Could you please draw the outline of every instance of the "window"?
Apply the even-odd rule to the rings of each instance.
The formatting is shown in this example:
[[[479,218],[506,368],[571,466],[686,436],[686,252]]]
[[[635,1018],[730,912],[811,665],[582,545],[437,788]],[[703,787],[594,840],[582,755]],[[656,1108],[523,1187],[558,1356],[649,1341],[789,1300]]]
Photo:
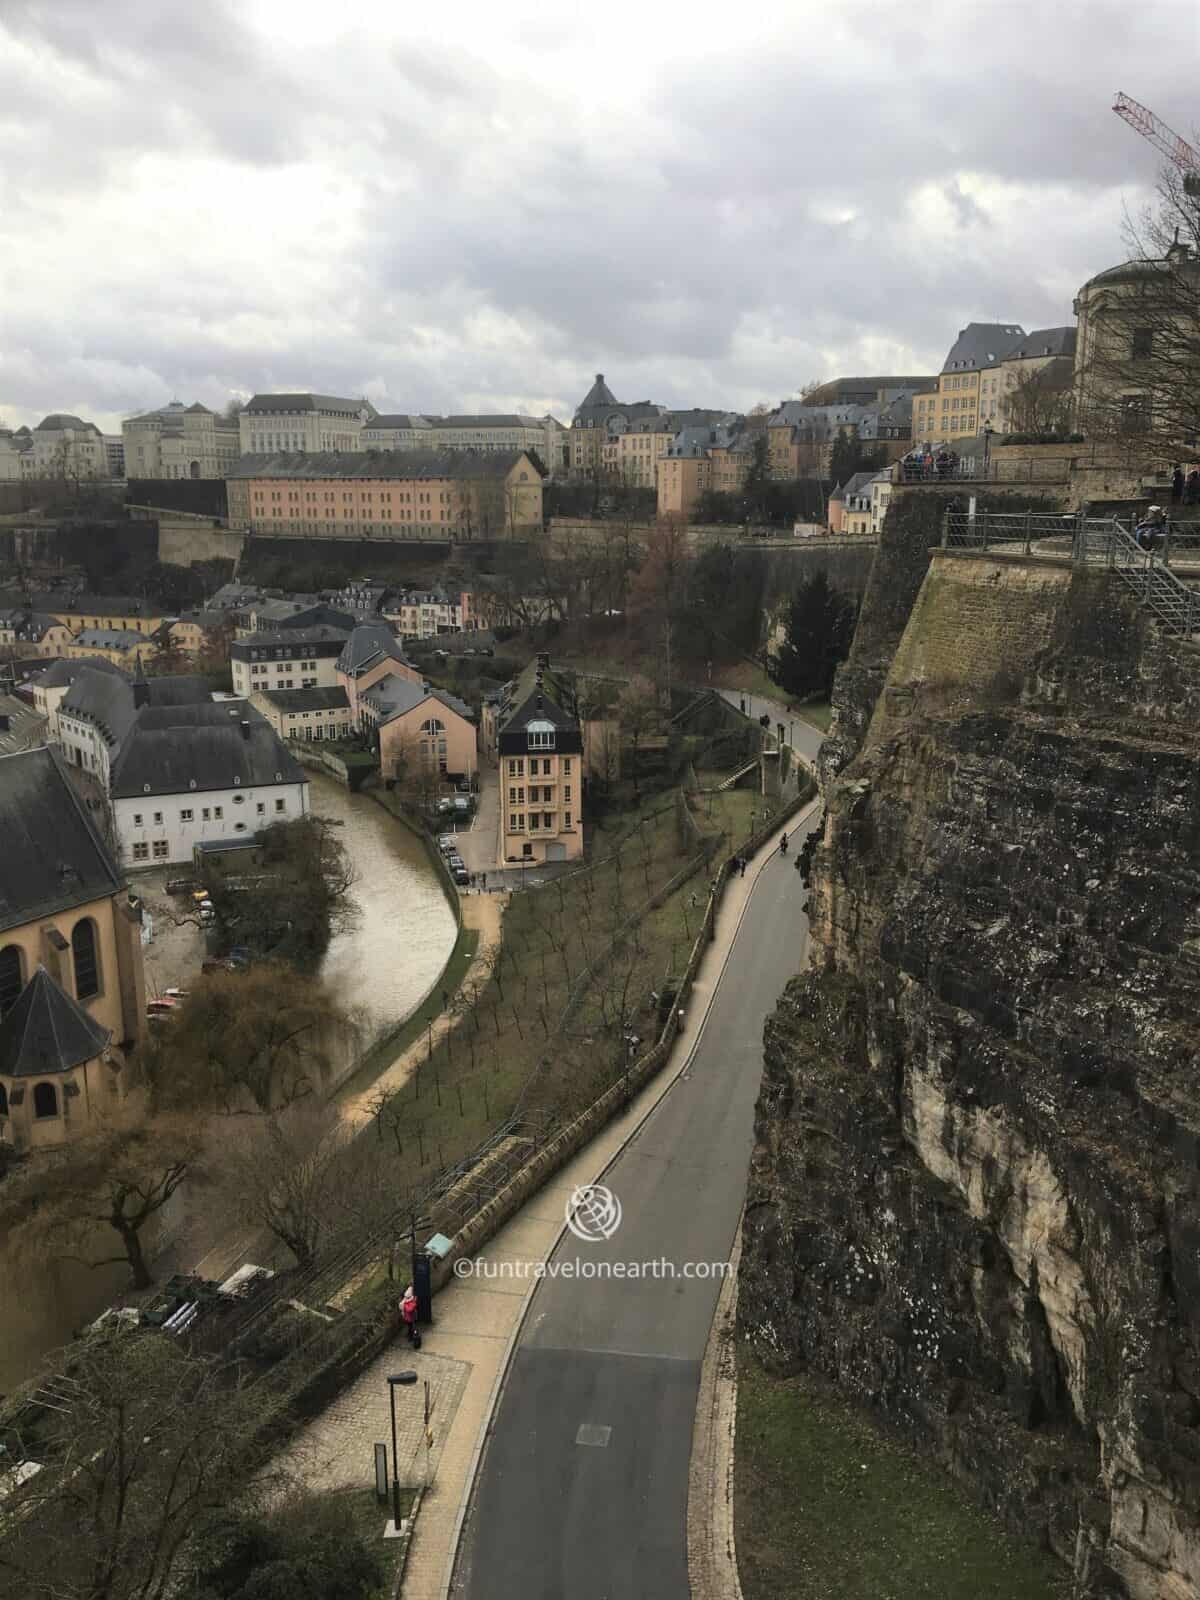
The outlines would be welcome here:
[[[220,821],[223,817],[223,806],[213,806],[213,818]]]
[[[564,828],[570,829],[572,825],[572,815],[570,811],[564,812]]]
[[[529,830],[536,831],[539,827],[539,815],[536,813],[530,813],[529,818]]]
[[[133,816],[133,825],[140,828],[143,824],[143,814],[139,813],[135,813]]]
[[[275,811],[277,815],[286,812],[286,800],[281,798],[275,799]]]
[[[180,821],[191,823],[194,819],[194,811],[190,808],[184,808],[180,810]]]
[[[24,986],[22,956],[20,948],[15,945],[9,945],[0,950],[0,1017],[4,1014],[19,996]]]
[[[100,993],[100,984],[95,925],[90,918],[84,918],[75,924],[71,938],[76,1000],[84,1000]]]
[[[554,820],[553,815],[549,813],[544,813],[542,821],[544,830],[553,830],[554,824]]]
[[[132,857],[135,862],[148,860],[149,856],[149,846],[147,842],[142,841],[140,842],[135,842],[132,848]]]
[[[153,857],[160,860],[168,858],[168,841],[163,839],[153,841]]]
[[[1150,328],[1135,328],[1132,333],[1132,357],[1136,359],[1147,358],[1153,354],[1154,330]]]
[[[155,825],[161,826],[163,822],[163,813],[159,811],[153,812],[153,821]]]
[[[509,804],[514,805],[517,801],[517,796],[518,790],[514,787],[510,787],[508,792]]]
[[[572,799],[571,785],[565,785],[563,791],[563,801],[568,802]]]
[[[210,808],[206,807],[202,809],[202,821],[208,822],[207,821],[211,820],[211,815]]]
[[[570,775],[572,765],[571,758],[568,757],[563,759],[562,768],[564,776]]]
[[[53,1083],[43,1082],[35,1086],[33,1096],[34,1116],[39,1119],[52,1118],[58,1116],[58,1107],[57,1092]]]
[[[256,803],[256,811],[257,815],[265,815],[266,809],[265,801]]]
[[[240,794],[233,797],[233,803],[236,805],[240,805],[244,803],[245,797]]]
[[[553,749],[555,741],[555,732],[552,724],[547,721],[539,719],[530,722],[527,726],[527,744],[529,749]]]

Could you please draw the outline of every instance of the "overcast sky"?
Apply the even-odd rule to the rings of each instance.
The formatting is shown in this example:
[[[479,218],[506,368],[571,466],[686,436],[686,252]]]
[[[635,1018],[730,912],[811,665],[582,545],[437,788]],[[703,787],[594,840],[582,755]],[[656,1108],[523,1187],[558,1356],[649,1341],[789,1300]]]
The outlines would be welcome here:
[[[598,370],[622,399],[744,408],[792,395],[806,380],[856,372],[937,370],[958,328],[970,319],[1066,324],[1078,284],[1123,256],[1122,216],[1151,197],[1158,157],[1109,110],[1121,88],[1189,135],[1197,96],[1200,10],[1193,0],[971,3],[792,0],[767,8],[694,0],[609,0],[603,5],[521,0],[355,6],[288,0],[0,0],[0,420],[14,426],[65,409],[115,429],[121,417],[175,398],[218,406],[261,389],[309,389],[368,397],[384,410],[554,412],[566,422]]]

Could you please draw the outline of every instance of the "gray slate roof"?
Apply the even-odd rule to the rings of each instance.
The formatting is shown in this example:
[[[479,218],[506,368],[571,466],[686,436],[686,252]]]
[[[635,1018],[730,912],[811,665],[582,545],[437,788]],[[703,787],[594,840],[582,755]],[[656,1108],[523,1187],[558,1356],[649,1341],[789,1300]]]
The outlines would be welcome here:
[[[146,698],[140,714],[136,706],[132,681],[122,672],[108,673],[98,669],[108,664],[97,661],[76,662],[84,671],[78,674],[60,705],[60,714],[74,715],[92,722],[103,731],[110,746],[121,745],[138,717],[157,709],[212,704],[211,688],[203,677],[191,675],[171,675],[139,680],[139,691]]]
[[[617,407],[619,403],[605,382],[603,373],[597,373],[593,384],[579,406],[578,411],[602,407]]]
[[[1005,357],[1026,338],[1025,330],[1018,324],[993,324],[972,322],[962,329],[947,355],[941,371],[979,370]]]
[[[225,701],[213,711],[227,710],[224,724],[188,715],[206,708],[182,708],[168,726],[166,714],[140,717],[111,771],[111,792],[115,798],[205,791],[301,783],[305,774],[267,722],[251,708],[239,706],[239,714],[230,716]]]
[[[101,657],[72,660],[60,659],[33,679],[34,687],[53,688],[73,685],[82,673],[91,672],[106,674],[124,679],[125,675],[121,667]]]
[[[386,658],[407,666],[412,666],[392,630],[385,623],[364,623],[355,627],[349,636],[337,661],[337,669],[349,675],[356,676],[370,669]]]
[[[1076,328],[1072,326],[1059,327],[1034,330],[1024,336],[1020,344],[1009,352],[1008,359],[1031,358],[1049,356],[1074,356],[1076,348]]]
[[[468,705],[447,691],[412,682],[397,675],[390,675],[371,688],[362,698],[378,712],[380,726],[426,702],[435,702],[467,720],[474,722],[474,713]]]
[[[487,452],[422,450],[409,451],[319,452],[243,456],[227,474],[228,479],[285,479],[306,480],[327,478],[380,480],[502,478],[523,458],[533,460],[522,451]]]
[[[290,712],[301,712],[307,710],[348,710],[349,702],[345,689],[340,686],[285,690],[257,690],[259,697],[278,709]]]
[[[276,394],[255,394],[244,409],[248,413],[267,413],[313,411],[319,410],[357,414],[365,404],[371,411],[370,403],[363,400],[309,393],[280,393]]]
[[[100,1055],[110,1042],[111,1032],[97,1023],[40,965],[0,1024],[0,1076],[11,1078],[34,1078],[65,1072]]]
[[[73,643],[80,647],[101,649],[118,648],[136,649],[145,642],[145,636],[135,629],[121,629],[95,628],[81,630],[75,637]]]
[[[433,425],[428,417],[418,414],[377,414],[364,427],[378,429],[429,430]]]
[[[124,881],[89,816],[60,756],[50,746],[0,757],[0,931],[118,892]]]
[[[48,414],[35,428],[34,432],[49,431],[74,430],[88,431],[99,434],[99,430],[93,423],[87,422],[72,414],[56,414]]]

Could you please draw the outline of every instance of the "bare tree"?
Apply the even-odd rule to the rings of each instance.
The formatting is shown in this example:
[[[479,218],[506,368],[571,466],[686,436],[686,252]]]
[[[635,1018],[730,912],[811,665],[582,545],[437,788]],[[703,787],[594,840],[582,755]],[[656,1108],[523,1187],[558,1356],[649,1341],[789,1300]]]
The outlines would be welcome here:
[[[0,1500],[0,1592],[33,1600],[159,1600],[180,1590],[188,1542],[209,1516],[249,1491],[253,1443],[270,1403],[265,1391],[246,1388],[235,1368],[190,1357],[176,1341],[112,1331],[74,1344],[38,1387],[37,1459],[42,1469]]]
[[[1187,192],[1182,174],[1170,167],[1160,174],[1157,209],[1125,224],[1133,260],[1087,285],[1081,301],[1077,371],[1078,421],[1089,438],[1122,441],[1140,456],[1172,460],[1195,459],[1200,433],[1200,197]]]
[[[199,1134],[180,1117],[161,1117],[138,1123],[131,1114],[25,1166],[0,1189],[0,1233],[15,1242],[18,1262],[30,1264],[52,1254],[96,1267],[127,1262],[136,1288],[146,1288],[153,1282],[142,1239],[143,1229],[157,1216],[196,1165],[200,1152]],[[121,1244],[119,1254],[98,1253],[97,1236],[103,1240],[105,1228],[113,1230]]]

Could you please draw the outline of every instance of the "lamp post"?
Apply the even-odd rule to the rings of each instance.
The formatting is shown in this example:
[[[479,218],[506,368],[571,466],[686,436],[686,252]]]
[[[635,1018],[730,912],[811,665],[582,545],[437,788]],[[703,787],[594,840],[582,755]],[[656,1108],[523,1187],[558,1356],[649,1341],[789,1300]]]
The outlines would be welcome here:
[[[988,478],[990,453],[990,441],[994,430],[989,422],[983,427],[984,451],[984,476],[985,482]]]
[[[397,1433],[395,1401],[395,1390],[397,1386],[410,1386],[417,1382],[417,1373],[410,1369],[388,1377],[391,1418],[392,1450],[392,1491],[393,1533],[399,1536],[400,1524],[398,1467]]]

